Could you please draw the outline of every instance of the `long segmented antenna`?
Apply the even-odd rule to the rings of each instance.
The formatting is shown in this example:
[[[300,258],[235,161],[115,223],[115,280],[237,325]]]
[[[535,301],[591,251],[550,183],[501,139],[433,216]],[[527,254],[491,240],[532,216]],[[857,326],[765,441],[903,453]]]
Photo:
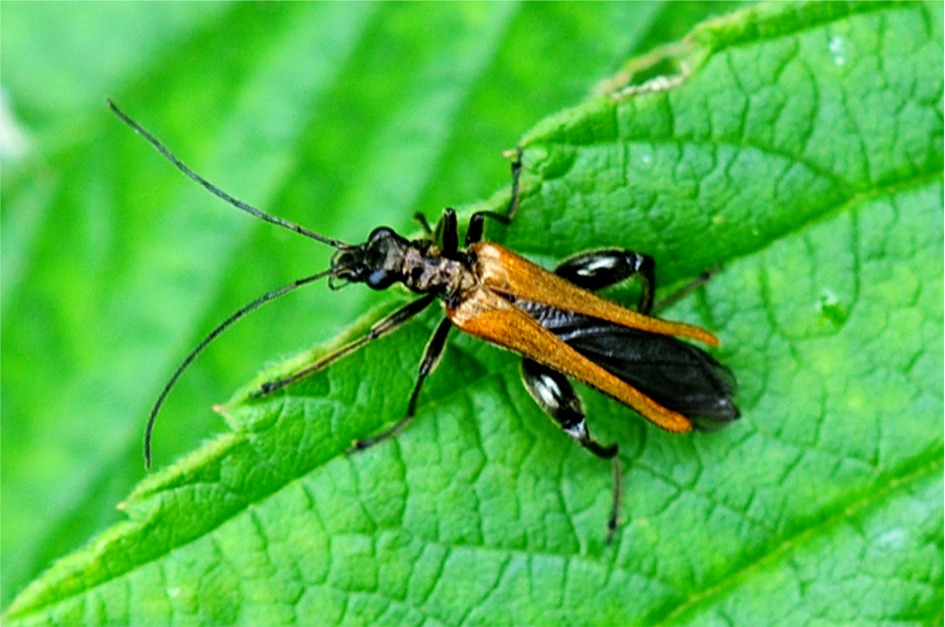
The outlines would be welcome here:
[[[164,144],[126,114],[110,99],[106,99],[107,104],[119,119],[141,136],[178,169],[191,179],[199,184],[211,193],[229,204],[248,213],[252,216],[295,232],[338,249],[346,249],[352,247],[340,241],[326,237],[299,225],[275,216],[266,213],[232,196],[216,186],[191,169],[172,153]]]
[[[279,297],[304,285],[315,281],[331,274],[331,269],[295,281],[263,295],[244,306],[219,325],[204,338],[179,365],[165,386],[154,405],[150,413],[146,428],[144,442],[144,452],[147,469],[151,467],[151,437],[156,418],[166,398],[183,373],[203,350],[218,336],[226,329],[238,320],[266,303]]]
[[[126,114],[110,99],[106,99],[108,106],[120,120],[141,136],[180,171],[218,198],[235,207],[259,219],[282,227],[340,250],[352,247],[338,240],[326,237],[299,225],[264,212],[230,195],[198,174],[180,160],[158,139]],[[241,318],[264,304],[304,285],[332,274],[332,268],[321,272],[295,281],[263,295],[244,306],[211,331],[183,360],[166,384],[151,410],[145,431],[144,446],[144,454],[147,468],[151,468],[151,438],[156,418],[168,395],[184,372],[204,349],[226,329]]]

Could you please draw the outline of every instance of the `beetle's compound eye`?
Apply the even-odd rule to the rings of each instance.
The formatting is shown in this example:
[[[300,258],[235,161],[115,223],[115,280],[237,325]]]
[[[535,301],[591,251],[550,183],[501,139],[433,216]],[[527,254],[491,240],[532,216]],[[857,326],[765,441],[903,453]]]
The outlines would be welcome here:
[[[379,269],[370,272],[365,282],[371,288],[375,290],[381,290],[386,289],[394,283],[396,279],[396,275],[385,270]]]

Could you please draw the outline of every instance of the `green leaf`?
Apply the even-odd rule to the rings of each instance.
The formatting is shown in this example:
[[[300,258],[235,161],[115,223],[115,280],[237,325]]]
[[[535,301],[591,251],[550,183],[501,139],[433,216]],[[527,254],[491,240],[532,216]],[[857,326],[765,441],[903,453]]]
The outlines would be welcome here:
[[[462,210],[502,209],[508,198],[507,167],[497,156],[524,136],[523,202],[514,226],[491,228],[487,235],[546,264],[583,249],[619,245],[651,253],[666,293],[708,267],[722,266],[708,285],[664,314],[711,329],[723,340],[718,355],[739,377],[742,419],[720,433],[678,436],[658,431],[616,403],[584,389],[592,430],[603,442],[620,442],[626,497],[621,531],[613,547],[605,544],[611,472],[547,421],[517,381],[517,357],[455,333],[439,369],[424,388],[415,422],[397,438],[357,455],[344,455],[352,439],[377,433],[401,416],[435,312],[270,399],[249,403],[240,392],[224,411],[231,429],[198,446],[218,426],[205,406],[270,360],[331,337],[358,317],[343,337],[352,338],[406,297],[313,288],[262,310],[215,344],[176,389],[155,433],[159,468],[124,498],[140,467],[138,434],[149,404],[176,362],[213,325],[255,294],[326,265],[329,253],[210,200],[111,118],[100,100],[44,93],[63,69],[29,46],[27,33],[55,20],[43,5],[4,6],[4,81],[40,152],[3,172],[3,599],[56,556],[111,525],[26,586],[6,609],[5,622],[401,623],[692,623],[941,622],[943,537],[942,20],[940,4],[768,4],[704,23],[679,43],[659,36],[688,28],[675,5],[198,5],[161,9],[78,5],[61,23],[96,24],[94,51],[68,56],[74,82],[105,91],[201,172],[242,199],[350,242],[380,223],[409,231],[411,214],[501,191]],[[338,339],[256,374],[258,383],[338,344]],[[534,125],[540,116],[584,99],[592,84],[597,94]],[[111,518],[104,508],[121,500],[125,519]],[[83,48],[62,34],[62,49]]]

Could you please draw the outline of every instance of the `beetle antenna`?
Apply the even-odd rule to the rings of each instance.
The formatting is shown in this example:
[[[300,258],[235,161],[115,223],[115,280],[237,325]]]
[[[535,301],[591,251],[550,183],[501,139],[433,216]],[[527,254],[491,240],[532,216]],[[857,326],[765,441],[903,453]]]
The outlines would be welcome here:
[[[159,140],[126,114],[110,99],[106,99],[108,106],[118,118],[147,141],[180,171],[211,193],[229,204],[262,220],[285,228],[338,249],[346,249],[351,247],[338,240],[326,237],[299,225],[275,216],[266,213],[232,196],[207,180],[187,166],[177,157]]]
[[[244,306],[230,316],[207,335],[187,356],[180,364],[166,384],[151,410],[145,431],[144,444],[144,454],[147,468],[151,468],[151,445],[152,433],[156,418],[165,400],[183,373],[203,350],[226,329],[243,317],[266,303],[286,294],[304,285],[311,283],[331,274],[332,268],[314,275],[299,279],[263,295]]]

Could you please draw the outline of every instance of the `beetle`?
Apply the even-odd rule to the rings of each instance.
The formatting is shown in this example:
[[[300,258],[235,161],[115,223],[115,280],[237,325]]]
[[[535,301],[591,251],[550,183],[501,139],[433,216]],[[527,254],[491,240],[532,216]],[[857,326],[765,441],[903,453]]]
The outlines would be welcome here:
[[[109,100],[110,109],[181,171],[223,201],[247,213],[335,248],[329,268],[263,295],[234,313],[216,328],[183,360],[160,394],[148,418],[144,446],[147,466],[151,464],[151,437],[158,412],[177,380],[203,349],[233,323],[260,306],[299,287],[326,277],[332,290],[353,282],[381,291],[399,283],[419,296],[374,324],[365,335],[285,377],[262,384],[251,396],[265,396],[326,367],[379,337],[391,333],[440,300],[446,312],[426,346],[404,416],[380,434],[354,442],[351,450],[363,450],[403,431],[414,417],[422,385],[438,364],[453,328],[522,355],[521,372],[524,385],[537,403],[566,434],[597,457],[612,460],[614,479],[612,510],[607,524],[609,540],[617,527],[622,489],[617,443],[602,445],[590,435],[582,402],[568,379],[580,381],[619,401],[663,429],[676,433],[723,426],[740,416],[734,403],[735,381],[731,371],[702,349],[679,337],[716,347],[718,338],[700,327],[653,317],[654,258],[628,249],[610,248],[579,254],[565,260],[551,273],[497,243],[482,240],[486,218],[509,225],[519,205],[522,150],[518,149],[512,164],[512,195],[506,213],[478,212],[471,216],[462,248],[454,209],[446,209],[434,230],[418,215],[425,236],[411,240],[386,227],[375,228],[363,244],[346,244],[264,212],[229,195],[186,166],[158,140]],[[628,309],[595,293],[635,277],[640,280],[641,288],[636,310]]]

